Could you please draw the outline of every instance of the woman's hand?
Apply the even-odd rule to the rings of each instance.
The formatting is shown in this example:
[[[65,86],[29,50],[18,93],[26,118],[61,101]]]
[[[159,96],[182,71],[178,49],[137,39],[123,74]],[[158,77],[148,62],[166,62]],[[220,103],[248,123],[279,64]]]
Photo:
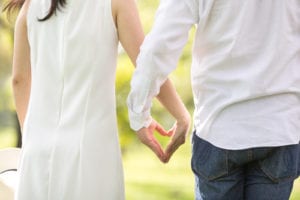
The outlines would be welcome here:
[[[185,143],[188,131],[189,131],[190,123],[190,118],[188,115],[185,119],[177,121],[172,129],[172,130],[176,132],[173,135],[169,144],[168,144],[164,154],[164,158],[163,162],[166,163],[168,162],[173,154],[181,145]]]

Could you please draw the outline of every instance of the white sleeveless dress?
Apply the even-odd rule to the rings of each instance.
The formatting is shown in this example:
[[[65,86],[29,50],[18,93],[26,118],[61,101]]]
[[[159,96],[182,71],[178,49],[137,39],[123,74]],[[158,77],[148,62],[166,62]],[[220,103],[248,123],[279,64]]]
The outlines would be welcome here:
[[[45,22],[40,22],[36,20],[46,15],[49,9],[51,0],[31,0],[27,17],[28,32],[31,54],[32,81],[30,101],[28,110],[24,125],[22,154],[19,171],[19,179],[15,199],[20,200],[120,200],[124,199],[123,171],[117,131],[115,95],[115,77],[118,41],[117,32],[113,20],[111,9],[111,0],[67,0],[67,5]]]

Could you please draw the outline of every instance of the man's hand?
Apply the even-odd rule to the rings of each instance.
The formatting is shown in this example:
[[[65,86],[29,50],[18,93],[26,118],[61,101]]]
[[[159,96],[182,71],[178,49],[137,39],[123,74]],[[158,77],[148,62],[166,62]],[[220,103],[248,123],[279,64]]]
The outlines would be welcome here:
[[[149,127],[147,128],[143,128],[137,131],[137,135],[141,142],[150,148],[157,156],[161,161],[165,163],[167,161],[165,160],[169,160],[169,157],[166,159],[164,152],[160,144],[154,136],[154,132],[155,130],[161,135],[170,137],[174,134],[175,130],[175,129],[172,128],[170,131],[166,131],[163,127],[154,120],[153,119]]]

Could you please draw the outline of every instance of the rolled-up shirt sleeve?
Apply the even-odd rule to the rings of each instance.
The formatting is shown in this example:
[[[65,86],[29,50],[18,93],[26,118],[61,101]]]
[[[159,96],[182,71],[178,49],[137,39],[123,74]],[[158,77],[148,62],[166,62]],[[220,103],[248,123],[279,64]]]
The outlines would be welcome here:
[[[151,32],[146,37],[141,47],[137,62],[137,66],[132,78],[131,85],[131,89],[127,101],[130,123],[131,128],[136,131],[144,127],[148,127],[151,122],[151,115],[150,111],[153,98],[158,95],[161,86],[166,80],[169,74],[176,68],[178,60],[188,39],[189,31],[193,25],[198,22],[197,0],[162,0],[156,14],[154,25]]]

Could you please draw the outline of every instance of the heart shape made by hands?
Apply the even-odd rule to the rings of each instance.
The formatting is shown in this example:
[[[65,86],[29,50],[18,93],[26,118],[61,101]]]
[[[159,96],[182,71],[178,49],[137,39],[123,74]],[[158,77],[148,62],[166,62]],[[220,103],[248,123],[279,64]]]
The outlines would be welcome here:
[[[173,153],[178,147],[173,151],[174,148],[171,141],[164,152],[162,146],[154,136],[154,132],[157,131],[160,135],[168,137],[172,137],[176,131],[177,125],[175,124],[171,129],[167,131],[158,123],[154,120],[153,120],[148,128],[143,128],[138,131],[137,134],[141,142],[143,143],[151,149],[163,163],[164,163],[168,162],[170,158]]]

